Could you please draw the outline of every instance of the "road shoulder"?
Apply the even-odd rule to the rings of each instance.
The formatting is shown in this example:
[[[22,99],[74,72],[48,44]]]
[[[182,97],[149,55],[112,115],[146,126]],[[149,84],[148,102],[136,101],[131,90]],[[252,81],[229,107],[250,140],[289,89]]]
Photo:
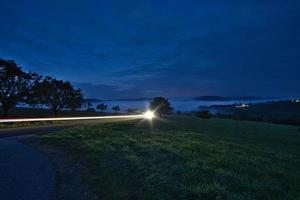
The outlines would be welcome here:
[[[94,199],[89,191],[88,187],[82,183],[80,176],[82,169],[82,161],[75,161],[68,158],[65,153],[53,147],[48,145],[42,144],[36,140],[32,137],[22,141],[28,145],[29,145],[48,156],[54,167],[55,177],[55,199],[64,200],[90,200]]]

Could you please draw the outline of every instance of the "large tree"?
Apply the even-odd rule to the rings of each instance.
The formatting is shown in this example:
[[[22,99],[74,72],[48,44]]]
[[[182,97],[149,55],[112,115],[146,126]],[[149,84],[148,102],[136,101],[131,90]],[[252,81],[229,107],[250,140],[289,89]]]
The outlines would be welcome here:
[[[64,108],[70,108],[74,110],[75,109],[81,107],[82,103],[82,96],[81,91],[77,89],[77,90],[73,88],[73,86],[67,81],[57,80],[51,77],[45,77],[40,83],[35,85],[32,90],[31,97],[29,102],[30,104],[34,104],[45,105],[51,109],[54,114],[55,115],[56,115]]]
[[[171,113],[173,110],[173,108],[172,108],[170,103],[169,103],[168,99],[167,99],[163,97],[155,97],[150,103],[150,109],[154,111],[154,112],[159,114],[160,116]]]
[[[69,91],[71,92],[70,93],[68,98],[67,99],[67,109],[68,107],[71,111],[75,111],[80,108],[81,108],[84,101],[82,91],[81,93],[81,89],[73,89]]]
[[[16,106],[17,103],[26,100],[31,89],[38,81],[39,77],[36,73],[27,73],[22,70],[21,67],[16,64],[15,61],[11,60],[0,59],[0,98],[1,106],[3,110],[3,116],[6,117],[10,109]]]

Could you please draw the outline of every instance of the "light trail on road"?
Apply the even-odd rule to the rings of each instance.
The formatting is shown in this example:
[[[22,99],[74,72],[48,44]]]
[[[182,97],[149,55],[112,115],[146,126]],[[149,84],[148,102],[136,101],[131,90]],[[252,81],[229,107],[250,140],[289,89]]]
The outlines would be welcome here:
[[[31,118],[13,119],[0,119],[0,123],[21,122],[30,122],[49,121],[63,121],[82,120],[88,120],[107,119],[140,119],[145,118],[145,115],[143,114],[139,114],[141,115],[123,115],[105,116],[86,117],[65,117],[47,118]]]
[[[0,123],[22,122],[30,122],[49,121],[65,121],[84,120],[88,120],[107,119],[143,119],[152,120],[155,116],[154,112],[153,112],[149,110],[145,112],[145,113],[137,115],[122,115],[104,116],[85,117],[67,117],[41,118],[31,118],[13,119],[0,119]]]

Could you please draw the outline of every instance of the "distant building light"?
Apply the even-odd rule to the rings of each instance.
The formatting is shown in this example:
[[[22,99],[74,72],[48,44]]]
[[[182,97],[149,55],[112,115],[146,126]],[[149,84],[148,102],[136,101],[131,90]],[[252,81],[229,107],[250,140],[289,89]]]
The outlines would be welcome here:
[[[236,105],[236,108],[245,108],[250,106],[247,104],[242,104],[240,105]]]

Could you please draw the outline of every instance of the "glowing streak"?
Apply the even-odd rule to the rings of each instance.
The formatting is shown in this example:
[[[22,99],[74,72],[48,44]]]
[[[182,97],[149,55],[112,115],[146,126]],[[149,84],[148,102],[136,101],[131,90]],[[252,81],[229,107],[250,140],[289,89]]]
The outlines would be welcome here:
[[[142,115],[125,115],[111,116],[107,116],[89,117],[68,117],[50,118],[32,118],[14,119],[0,119],[0,123],[17,122],[29,122],[48,121],[61,121],[80,120],[87,120],[106,119],[134,119],[145,118],[145,114],[140,114]]]

